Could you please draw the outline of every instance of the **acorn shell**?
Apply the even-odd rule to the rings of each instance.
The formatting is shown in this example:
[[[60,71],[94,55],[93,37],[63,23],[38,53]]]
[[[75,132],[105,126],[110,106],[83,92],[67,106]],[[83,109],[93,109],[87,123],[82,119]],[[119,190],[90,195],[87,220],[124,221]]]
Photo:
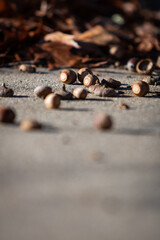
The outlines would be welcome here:
[[[150,59],[143,59],[139,61],[136,66],[136,71],[140,74],[151,74],[153,71],[155,66],[154,65],[153,61]]]

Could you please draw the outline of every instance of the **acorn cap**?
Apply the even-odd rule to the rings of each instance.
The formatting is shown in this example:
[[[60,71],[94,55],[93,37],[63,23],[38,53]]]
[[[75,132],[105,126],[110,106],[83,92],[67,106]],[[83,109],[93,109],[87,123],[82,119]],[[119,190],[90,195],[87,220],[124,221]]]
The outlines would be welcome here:
[[[150,59],[141,59],[136,65],[136,71],[140,74],[151,74],[153,71],[155,66],[154,65],[153,61]]]

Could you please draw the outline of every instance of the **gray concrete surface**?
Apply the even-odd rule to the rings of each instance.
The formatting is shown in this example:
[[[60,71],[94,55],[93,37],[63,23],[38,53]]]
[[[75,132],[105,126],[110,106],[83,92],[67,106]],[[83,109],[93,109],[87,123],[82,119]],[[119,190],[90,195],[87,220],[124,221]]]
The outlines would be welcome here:
[[[130,90],[126,90],[126,84],[132,84],[135,80],[144,78],[134,73],[130,73],[124,70],[110,69],[97,69],[93,72],[98,74],[100,78],[110,76],[122,81],[125,94],[118,98],[100,98],[89,95],[85,101],[63,101],[60,110],[47,110],[42,101],[34,96],[33,91],[37,85],[48,84],[56,90],[60,89],[59,71],[49,72],[45,69],[38,68],[38,73],[33,74],[21,73],[16,69],[10,69],[0,68],[0,82],[4,82],[15,90],[15,98],[0,98],[0,105],[10,106],[14,107],[17,113],[16,125],[0,125],[0,240],[64,240],[90,240],[160,240],[160,234],[160,127],[160,99],[154,92],[160,92],[160,86],[152,86],[148,95],[143,98],[134,97]],[[94,129],[92,123],[94,115],[100,111],[104,111],[113,116],[114,126],[111,131],[101,132]],[[20,130],[18,126],[19,121],[30,118],[38,120],[45,126],[43,131],[25,133]],[[120,102],[126,103],[130,106],[130,110],[121,110],[117,107]],[[67,89],[73,89],[73,85]]]

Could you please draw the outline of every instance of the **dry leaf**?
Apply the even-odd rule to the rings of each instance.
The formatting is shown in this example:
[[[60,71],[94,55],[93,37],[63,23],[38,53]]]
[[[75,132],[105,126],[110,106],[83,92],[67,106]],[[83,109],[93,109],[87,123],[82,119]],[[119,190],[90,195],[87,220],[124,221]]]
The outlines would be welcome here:
[[[113,34],[107,32],[102,26],[98,25],[96,25],[96,26],[87,31],[83,32],[85,33],[77,34],[75,38],[75,39],[79,41],[87,42],[91,42],[98,45],[104,46],[111,42],[114,43],[118,43],[120,39]]]
[[[46,36],[45,34],[44,40],[47,41],[56,42],[64,44],[71,46],[75,48],[80,48],[79,44],[73,39],[75,38],[74,35],[66,34],[57,31],[57,32],[47,34]]]

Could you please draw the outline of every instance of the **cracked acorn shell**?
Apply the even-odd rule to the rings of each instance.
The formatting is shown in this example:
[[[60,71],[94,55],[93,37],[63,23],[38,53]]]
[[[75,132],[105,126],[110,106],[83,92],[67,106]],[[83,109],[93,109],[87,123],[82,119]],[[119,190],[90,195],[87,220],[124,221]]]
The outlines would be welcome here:
[[[155,66],[154,65],[153,61],[151,59],[147,58],[148,59],[141,59],[136,65],[136,71],[140,74],[147,74],[145,75],[150,74],[153,72]]]

